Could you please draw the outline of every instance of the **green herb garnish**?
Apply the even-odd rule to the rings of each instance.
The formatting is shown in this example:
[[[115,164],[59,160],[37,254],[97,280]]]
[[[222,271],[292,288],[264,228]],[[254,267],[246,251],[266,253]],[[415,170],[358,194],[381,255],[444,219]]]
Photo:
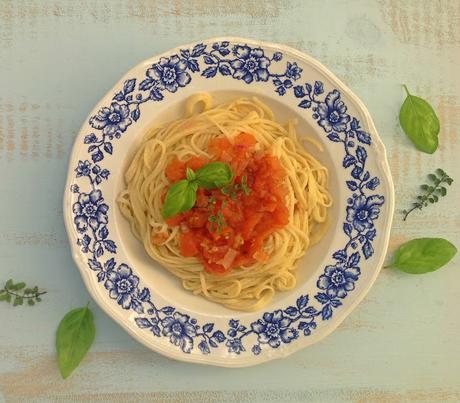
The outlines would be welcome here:
[[[61,321],[57,330],[56,337],[56,345],[58,357],[58,363],[60,372],[63,378],[67,378],[80,363],[93,343],[95,336],[96,329],[94,324],[93,315],[88,306],[75,309],[67,313]]]
[[[410,94],[406,86],[407,85],[403,85],[406,92],[407,96],[400,110],[399,118],[401,126],[406,134],[418,149],[424,152],[431,154],[435,152],[438,146],[438,134],[440,130],[440,125],[439,120],[434,110],[429,103],[419,97]]]
[[[209,189],[220,188],[230,183],[233,178],[233,174],[229,165],[225,163],[221,162],[212,162],[205,165],[199,169],[195,173],[197,182],[200,188]]]
[[[238,196],[238,192],[242,190],[245,195],[249,195],[251,192],[251,190],[247,184],[247,178],[244,174],[241,179],[241,183],[239,184],[235,184],[226,186],[221,188],[221,193],[229,197],[233,200],[236,200]]]
[[[438,202],[440,197],[444,197],[447,193],[447,189],[444,185],[446,184],[450,186],[454,180],[441,169],[437,169],[434,174],[427,175],[430,183],[431,184],[424,184],[420,187],[423,191],[423,193],[417,196],[417,202],[414,201],[412,209],[402,211],[404,215],[403,220],[405,221],[410,213],[416,209],[420,210],[425,207],[429,204],[433,204]]]
[[[421,274],[437,270],[448,263],[454,257],[457,252],[456,248],[453,244],[446,240],[441,238],[421,238],[414,239],[402,245],[394,255],[394,261],[386,267],[393,267],[410,274]]]
[[[190,210],[195,205],[196,199],[196,192],[199,187],[207,189],[219,188],[226,185],[231,182],[233,175],[229,165],[221,162],[213,162],[206,165],[194,172],[191,168],[187,168],[186,173],[187,179],[182,180],[172,185],[168,190],[163,207],[162,214],[164,218],[168,218],[180,213]]]
[[[168,190],[164,204],[162,214],[164,218],[168,218],[177,214],[183,212],[190,210],[194,205],[196,201],[196,193],[198,186],[196,182],[191,182],[186,179],[175,183]]]
[[[250,195],[251,191],[247,184],[247,178],[244,174],[241,179],[241,187],[245,195]]]
[[[222,229],[223,228],[227,226],[227,224],[224,216],[221,210],[220,210],[214,215],[209,216],[208,220],[211,224],[210,228],[210,232],[215,231],[219,234],[221,233]]]
[[[29,306],[33,306],[37,303],[41,302],[41,295],[48,293],[45,291],[40,291],[37,286],[30,288],[26,286],[25,282],[14,283],[12,279],[9,279],[4,286],[0,291],[0,301],[4,301],[8,303],[13,303],[13,306],[23,305],[26,300]]]

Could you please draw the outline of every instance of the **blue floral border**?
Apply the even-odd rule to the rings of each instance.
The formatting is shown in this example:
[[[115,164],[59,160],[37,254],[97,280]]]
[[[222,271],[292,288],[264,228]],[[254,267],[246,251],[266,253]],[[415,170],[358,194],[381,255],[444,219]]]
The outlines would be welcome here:
[[[251,353],[258,355],[264,347],[275,349],[313,332],[319,321],[328,321],[354,287],[360,276],[360,261],[371,257],[374,252],[372,244],[377,234],[374,223],[384,202],[384,196],[373,193],[381,181],[366,169],[368,147],[372,140],[370,134],[361,129],[359,121],[354,117],[350,116],[338,90],[334,89],[326,93],[322,81],[300,83],[303,69],[294,62],[282,63],[283,55],[280,51],[269,55],[262,48],[222,41],[211,45],[200,43],[189,49],[181,49],[179,53],[164,57],[147,69],[144,80],[128,79],[114,96],[110,105],[102,108],[88,120],[94,131],[84,137],[89,159],[79,161],[75,169],[76,179],[87,179],[85,190],[74,184],[70,187],[77,201],[72,205],[74,226],[79,234],[77,243],[88,259],[88,265],[113,299],[124,309],[136,311],[135,321],[138,327],[150,331],[156,337],[165,337],[185,353],[191,353],[197,347],[202,354],[208,354],[222,344],[231,354]],[[103,167],[104,159],[113,154],[113,141],[121,137],[128,127],[140,118],[140,105],[146,102],[162,102],[166,93],[174,93],[190,83],[194,74],[210,79],[219,75],[243,81],[248,85],[258,82],[271,82],[277,94],[282,97],[291,92],[298,100],[298,107],[312,112],[312,117],[324,131],[327,138],[344,151],[343,166],[350,174],[346,184],[350,192],[346,208],[346,220],[343,224],[343,231],[347,238],[346,244],[332,255],[333,263],[327,266],[317,281],[318,290],[312,301],[307,294],[300,296],[294,305],[281,310],[263,313],[259,319],[246,326],[234,319],[229,320],[227,329],[217,330],[214,323],[198,324],[197,320],[169,306],[158,307],[152,300],[150,290],[140,286],[138,278],[129,266],[108,256],[116,254],[117,246],[110,236],[107,226],[109,209],[98,186],[109,178],[111,172]],[[282,73],[273,73],[274,67],[282,67]]]

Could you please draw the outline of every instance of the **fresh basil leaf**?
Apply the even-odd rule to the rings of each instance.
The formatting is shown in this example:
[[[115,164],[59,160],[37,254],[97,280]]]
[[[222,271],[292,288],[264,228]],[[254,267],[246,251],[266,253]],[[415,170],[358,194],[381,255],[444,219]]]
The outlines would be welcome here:
[[[218,188],[226,185],[230,183],[232,179],[233,175],[230,167],[228,164],[221,162],[211,162],[199,169],[195,172],[196,176],[196,180],[198,183],[199,187],[202,187],[206,189]]]
[[[66,314],[59,324],[56,335],[56,345],[58,357],[58,362],[60,373],[65,380],[80,363],[83,358],[93,343],[95,336],[95,327],[92,313],[87,306],[75,309]]]
[[[399,118],[401,126],[408,137],[413,142],[417,149],[430,154],[434,153],[438,147],[438,134],[440,130],[440,122],[435,112],[428,102],[419,97],[410,94],[406,86],[404,85],[407,96],[400,110]]]
[[[446,240],[441,238],[420,238],[409,241],[401,246],[395,254],[393,263],[388,267],[394,267],[404,272],[412,274],[421,274],[434,271],[440,268],[449,262],[454,257],[457,252],[456,248],[453,244]]]
[[[167,193],[165,201],[163,207],[162,214],[164,218],[168,218],[180,213],[190,210],[194,205],[196,201],[196,193],[198,186],[196,182],[190,182],[187,180],[181,180],[170,187]]]

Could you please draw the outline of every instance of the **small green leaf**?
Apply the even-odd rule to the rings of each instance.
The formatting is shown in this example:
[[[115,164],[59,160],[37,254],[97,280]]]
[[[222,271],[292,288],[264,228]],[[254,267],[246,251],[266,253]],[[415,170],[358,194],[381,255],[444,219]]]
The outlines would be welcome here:
[[[6,294],[6,300],[9,304],[10,303],[12,299],[11,294]]]
[[[429,179],[434,182],[435,180],[436,182],[437,177],[433,174],[429,174],[428,176],[428,180]]]
[[[437,174],[442,177],[445,176],[447,176],[446,172],[443,170],[439,168],[436,171]]]
[[[0,294],[0,301],[6,301],[9,294]]]
[[[56,339],[56,345],[58,357],[58,363],[61,374],[64,379],[68,377],[79,364],[84,357],[94,341],[96,329],[94,323],[93,315],[88,307],[84,307],[75,309],[66,314],[61,321],[57,330]]]
[[[421,184],[421,189],[426,191],[427,189],[428,191],[428,185],[424,184],[422,186]]]
[[[450,185],[453,183],[453,179],[449,177],[450,178],[446,178],[446,182],[449,186]]]
[[[36,297],[36,302],[40,302],[43,300],[39,297]]]
[[[19,296],[16,296],[13,303],[13,306],[23,305],[23,298]]]
[[[199,186],[206,189],[219,188],[224,186],[230,183],[233,177],[233,175],[230,167],[228,164],[221,162],[211,162],[199,169],[195,172],[197,181]]]
[[[191,168],[187,167],[186,170],[186,177],[188,181],[192,181],[196,179],[196,175],[194,171]]]
[[[38,288],[36,285],[33,289],[33,292],[36,293],[38,292]]]
[[[445,187],[441,187],[439,190],[439,192],[441,195],[442,196],[446,196],[447,192],[447,189]]]
[[[406,86],[404,86],[407,96],[400,110],[399,118],[401,126],[406,134],[417,148],[422,151],[431,154],[435,152],[438,147],[438,135],[440,128],[439,119],[430,104],[421,98],[410,94]]]
[[[16,291],[17,291],[22,289],[26,287],[26,284],[23,282],[21,282],[16,284],[11,288]]]
[[[12,279],[9,279],[6,283],[5,287],[6,289],[10,289],[12,288],[14,284]]]
[[[432,197],[434,201],[434,202],[438,202],[439,200],[438,196],[434,194],[433,193]]]
[[[247,179],[246,175],[243,175],[241,179],[241,186],[245,195],[250,195],[251,191],[247,184]]]
[[[28,301],[28,305],[32,306],[36,304],[35,303],[33,299],[29,299]]]
[[[24,291],[25,296],[26,295],[34,293],[33,292],[33,290],[29,288],[26,288]]]
[[[165,201],[163,207],[162,214],[164,218],[168,218],[180,213],[190,210],[194,206],[196,199],[197,183],[191,183],[186,180],[181,180],[170,187],[167,193]]]
[[[421,274],[437,270],[449,262],[454,257],[457,252],[456,248],[453,244],[446,240],[441,238],[418,238],[410,241],[402,245],[395,254],[393,263],[390,266],[398,269],[404,272],[412,274]]]

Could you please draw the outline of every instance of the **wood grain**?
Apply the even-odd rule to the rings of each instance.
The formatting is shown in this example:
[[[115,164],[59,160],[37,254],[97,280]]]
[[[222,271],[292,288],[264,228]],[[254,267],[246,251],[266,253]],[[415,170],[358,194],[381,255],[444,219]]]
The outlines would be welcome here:
[[[40,285],[49,291],[41,304],[31,309],[0,305],[0,402],[66,401],[243,402],[261,401],[390,402],[460,402],[460,318],[455,309],[460,297],[459,257],[441,271],[423,276],[412,276],[384,269],[371,292],[340,328],[325,340],[284,360],[239,370],[206,367],[175,362],[147,350],[135,342],[96,307],[97,341],[81,366],[67,381],[60,380],[54,357],[54,332],[60,319],[70,308],[84,304],[89,297],[70,258],[62,218],[61,200],[70,149],[81,124],[90,109],[126,70],[149,56],[180,44],[213,36],[239,35],[285,43],[307,52],[325,64],[365,102],[387,148],[397,199],[388,259],[401,242],[420,236],[444,236],[459,246],[460,232],[460,185],[460,95],[460,1],[398,0],[257,1],[219,0],[130,1],[0,0],[0,208],[0,281],[12,277]],[[441,120],[440,148],[433,156],[417,152],[399,127],[398,112],[404,97],[402,82],[433,105]],[[437,205],[412,215],[403,223],[400,210],[409,207],[426,175],[440,166],[455,179],[447,197]]]

